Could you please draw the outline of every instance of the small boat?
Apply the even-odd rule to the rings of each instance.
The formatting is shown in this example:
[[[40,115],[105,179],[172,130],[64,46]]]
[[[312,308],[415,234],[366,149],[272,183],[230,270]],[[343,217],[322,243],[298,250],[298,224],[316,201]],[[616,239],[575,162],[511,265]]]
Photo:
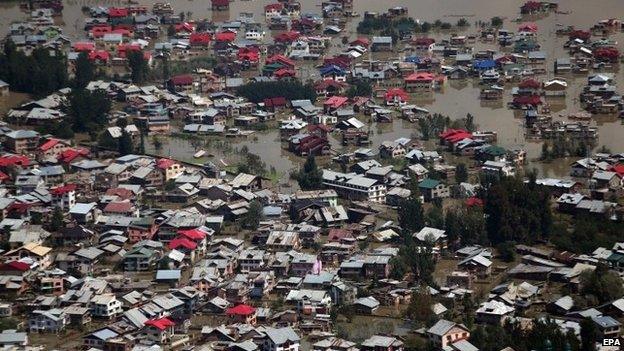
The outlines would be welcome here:
[[[204,150],[200,150],[196,152],[193,156],[195,158],[200,158],[206,154],[206,151]]]

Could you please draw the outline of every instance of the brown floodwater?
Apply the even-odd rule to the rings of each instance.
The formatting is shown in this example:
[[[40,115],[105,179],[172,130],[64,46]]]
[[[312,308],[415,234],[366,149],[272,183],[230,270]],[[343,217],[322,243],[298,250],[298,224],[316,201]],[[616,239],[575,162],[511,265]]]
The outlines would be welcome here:
[[[425,99],[412,98],[410,102],[423,106],[431,111],[448,115],[453,119],[461,118],[470,112],[481,130],[493,130],[498,132],[498,144],[510,148],[519,147],[526,149],[530,158],[539,157],[542,143],[525,140],[521,113],[506,109],[506,103],[511,100],[509,84],[502,103],[483,103],[479,98],[479,85],[475,82],[447,82],[442,91],[434,93],[432,97]],[[409,16],[420,20],[433,21],[437,19],[454,23],[460,16],[464,16],[473,24],[477,21],[487,21],[494,16],[506,18],[504,28],[515,30],[519,24],[512,21],[519,16],[519,6],[525,1],[517,0],[392,0],[388,1],[370,0],[354,0],[354,10],[362,14],[366,11],[382,12],[393,6],[406,6],[409,10]],[[568,56],[563,47],[566,37],[557,37],[554,32],[561,26],[572,25],[580,29],[587,29],[600,20],[624,15],[624,0],[568,0],[560,2],[560,11],[570,12],[566,15],[553,13],[536,17],[525,17],[524,20],[537,22],[539,30],[538,41],[548,56],[546,66],[548,73],[537,78],[544,79],[553,77],[552,67],[555,58]],[[185,0],[180,1],[170,1],[176,12],[190,13],[193,19],[207,18],[216,21],[236,20],[241,12],[252,12],[256,21],[263,22],[263,6],[275,1],[262,0],[248,1],[235,0],[231,2],[229,11],[213,12],[209,9],[210,1]],[[266,163],[284,174],[297,167],[298,159],[282,149],[276,131],[257,133],[251,138],[235,142],[237,147],[247,145],[252,152],[259,154]],[[122,5],[123,1],[70,0],[64,1],[65,9],[57,22],[64,27],[66,33],[74,38],[83,38],[82,24],[84,16],[81,11],[82,6],[109,6]],[[615,152],[624,152],[624,125],[616,116],[602,116],[591,121],[599,128],[599,139],[596,145],[605,145]],[[586,75],[566,75],[569,85],[566,99],[549,101],[555,119],[580,110],[578,96],[586,79]],[[415,135],[415,125],[396,119],[393,123],[384,125],[371,125],[373,148],[377,147],[381,141]],[[161,153],[188,160],[195,148],[186,140],[168,140]],[[26,18],[26,14],[20,11],[17,3],[0,3],[0,28],[5,31],[10,22]],[[570,159],[566,159],[547,164],[532,163],[544,176],[565,176]],[[303,12],[320,13],[320,1],[301,0]],[[356,38],[355,27],[360,18],[350,20],[341,36],[348,35],[352,38]],[[477,42],[474,50],[489,49],[498,50],[498,46]],[[622,51],[623,33],[615,33],[611,37]],[[218,159],[235,157],[213,149],[209,151]],[[622,69],[616,69],[616,82],[621,84],[623,76]],[[432,37],[441,38],[448,37],[450,33],[431,33]],[[474,25],[462,34],[477,33]],[[143,5],[151,6],[152,1],[138,0]],[[339,40],[334,40],[334,51],[340,48]],[[314,78],[314,70],[306,69],[310,76]],[[341,146],[333,142],[334,149],[341,150]],[[401,58],[400,54],[394,54],[396,58]]]

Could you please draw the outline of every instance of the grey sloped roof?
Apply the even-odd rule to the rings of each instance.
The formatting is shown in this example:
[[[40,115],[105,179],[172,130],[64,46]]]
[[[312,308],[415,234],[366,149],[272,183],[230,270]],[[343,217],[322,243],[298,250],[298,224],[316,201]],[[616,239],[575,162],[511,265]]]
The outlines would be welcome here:
[[[283,344],[289,341],[295,342],[300,340],[299,335],[290,327],[278,328],[280,329],[272,328],[267,328],[266,333],[267,337],[277,345]]]
[[[141,328],[145,325],[144,324],[148,319],[138,308],[134,308],[124,312],[123,316],[132,324],[136,326],[137,328]]]
[[[427,333],[440,336],[444,335],[447,332],[456,325],[456,324],[457,323],[442,319],[438,321],[432,326],[432,327],[427,330]]]

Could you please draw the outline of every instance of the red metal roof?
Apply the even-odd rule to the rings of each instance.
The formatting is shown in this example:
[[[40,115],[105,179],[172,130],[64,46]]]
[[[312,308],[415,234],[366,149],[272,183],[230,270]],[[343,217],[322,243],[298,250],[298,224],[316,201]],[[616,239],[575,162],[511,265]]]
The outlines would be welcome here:
[[[541,83],[535,79],[532,78],[528,78],[520,82],[518,86],[521,88],[528,88],[537,89],[541,87]]]
[[[41,151],[46,151],[50,149],[56,145],[61,141],[57,139],[50,139],[47,141],[39,147]]]
[[[225,42],[231,42],[235,40],[236,38],[236,33],[228,31],[223,31],[225,32],[220,32],[215,34],[215,39],[216,41]]]
[[[134,193],[130,190],[125,188],[111,188],[107,190],[105,194],[109,196],[117,196],[121,198],[122,199],[128,199],[132,197]]]
[[[79,52],[89,52],[95,49],[95,43],[91,42],[77,42],[73,44],[73,50]]]
[[[17,261],[13,261],[11,262],[5,263],[1,265],[0,266],[0,271],[20,271],[24,272],[30,270],[30,266],[26,263]]]
[[[104,50],[96,50],[98,51],[93,51],[89,52],[88,56],[89,60],[92,60],[108,61],[110,57],[110,53]]]
[[[246,316],[254,314],[256,310],[254,307],[245,304],[241,304],[231,308],[226,309],[226,314],[229,315],[235,315]]]
[[[404,102],[407,101],[409,96],[407,92],[400,88],[392,88],[394,89],[389,89],[385,94],[385,100],[388,101],[393,100],[397,98]]]
[[[127,8],[122,8],[112,7],[108,9],[108,16],[112,18],[127,17],[129,13],[129,12]]]
[[[104,212],[123,213],[127,213],[132,211],[133,205],[131,202],[127,201],[115,201],[108,203],[104,209]]]
[[[540,96],[536,95],[530,95],[528,96],[519,96],[514,98],[513,101],[514,104],[523,105],[537,105],[542,104],[542,102]]]
[[[471,197],[466,200],[466,205],[469,207],[479,206],[480,207],[484,205],[484,203],[482,199],[475,197]]]
[[[173,250],[173,249],[177,249],[181,247],[185,248],[189,250],[193,250],[197,248],[197,243],[186,238],[182,237],[178,237],[169,242],[169,248]]]
[[[189,41],[191,45],[197,44],[201,44],[205,45],[209,44],[212,39],[211,35],[208,33],[193,32],[195,33],[191,33],[190,38],[189,36]],[[228,1],[230,0],[225,0]]]
[[[430,45],[434,43],[435,43],[435,39],[427,37],[419,37],[412,40],[412,43],[416,45]]]
[[[324,106],[328,106],[331,108],[339,108],[343,105],[348,101],[348,98],[343,96],[333,96],[329,98],[323,103]]]
[[[353,233],[351,230],[345,229],[335,228],[329,229],[327,241],[334,242],[341,241],[342,239],[353,238]]]
[[[300,33],[296,31],[290,31],[282,33],[275,35],[274,37],[274,41],[277,42],[288,42],[286,43],[292,42],[298,39],[300,35]]]
[[[270,107],[281,107],[286,106],[286,99],[283,97],[274,97],[272,98],[268,98],[264,100],[265,106]]]
[[[276,63],[280,63],[287,66],[294,67],[294,61],[282,55],[277,54],[266,59],[266,64]]]
[[[177,163],[176,161],[170,159],[164,158],[162,158],[157,160],[156,166],[161,169],[166,169],[173,165]]]
[[[0,158],[0,167],[13,166],[19,165],[20,166],[26,166],[30,165],[30,160],[28,157],[21,155],[5,155],[1,157]]]
[[[356,45],[364,47],[366,47],[370,46],[370,41],[368,38],[364,37],[360,37],[350,43],[350,45],[354,46]]]
[[[269,4],[264,7],[265,11],[265,12],[272,11],[280,11],[283,9],[283,5],[280,3],[272,3],[274,4]]]
[[[206,233],[200,229],[196,228],[196,229],[183,230],[179,230],[177,233],[189,239],[197,241],[198,240],[202,240],[206,237]]]
[[[519,31],[522,32],[530,32],[534,33],[538,31],[538,28],[536,24],[534,23],[524,23],[519,26]]]
[[[69,184],[61,186],[60,186],[50,189],[50,193],[54,195],[62,195],[68,193],[77,189],[77,186],[74,184]]]
[[[176,86],[185,85],[192,85],[194,80],[192,75],[178,75],[170,78],[170,83]]]
[[[412,74],[405,78],[405,81],[409,82],[424,81],[433,81],[435,77],[435,75],[431,73],[427,72],[417,72]]]
[[[89,155],[89,150],[84,148],[80,148],[76,149],[71,148],[62,152],[59,157],[59,161],[63,162],[64,163],[69,163],[73,161],[77,158],[83,156],[81,157],[85,157]]]
[[[190,23],[186,22],[182,23],[175,25],[175,31],[178,32],[184,31],[190,33],[192,33],[194,30],[194,25]]]
[[[175,326],[175,323],[166,317],[162,317],[164,318],[156,319],[152,319],[145,322],[145,326],[152,326],[162,331],[163,330],[167,329],[169,327]]]

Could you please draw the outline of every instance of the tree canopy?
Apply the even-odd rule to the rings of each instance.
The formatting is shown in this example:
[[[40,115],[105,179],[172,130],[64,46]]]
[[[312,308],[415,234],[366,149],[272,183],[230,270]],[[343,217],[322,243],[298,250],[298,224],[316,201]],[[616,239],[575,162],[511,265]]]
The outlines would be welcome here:
[[[76,88],[72,90],[64,107],[65,112],[67,113],[71,122],[72,129],[76,132],[93,132],[98,130],[103,126],[108,124],[107,118],[111,108],[111,102],[105,91],[101,90],[90,91],[85,89]]]
[[[94,79],[95,73],[95,68],[93,64],[89,59],[86,52],[81,52],[76,60],[75,67],[74,86],[78,88],[82,88],[86,87],[88,83]]]
[[[67,62],[65,55],[61,51],[57,51],[41,47],[35,48],[30,55],[26,55],[23,51],[18,51],[14,43],[9,40],[4,44],[4,52],[0,57],[0,78],[10,84],[12,90],[28,93],[38,96],[44,96],[67,86],[68,81]]]
[[[309,155],[304,164],[303,168],[301,168],[297,176],[297,180],[301,189],[306,190],[320,189],[322,186],[322,170],[319,169],[316,163],[315,156]]]
[[[484,211],[487,216],[486,227],[488,237],[492,244],[496,244],[506,241],[515,241],[530,244],[538,240],[547,240],[550,235],[553,223],[550,202],[550,192],[537,186],[534,179],[525,184],[520,178],[505,178],[488,188]]]
[[[237,89],[238,94],[246,98],[251,102],[258,103],[263,101],[268,98],[283,97],[290,100],[310,99],[313,103],[317,98],[315,90],[312,84],[304,84],[298,80],[289,81],[281,80],[280,81],[260,82],[252,82],[241,86]]]
[[[142,51],[132,51],[128,53],[128,64],[131,71],[131,79],[133,83],[139,84],[144,83],[147,79],[149,71],[148,63],[145,59]]]

